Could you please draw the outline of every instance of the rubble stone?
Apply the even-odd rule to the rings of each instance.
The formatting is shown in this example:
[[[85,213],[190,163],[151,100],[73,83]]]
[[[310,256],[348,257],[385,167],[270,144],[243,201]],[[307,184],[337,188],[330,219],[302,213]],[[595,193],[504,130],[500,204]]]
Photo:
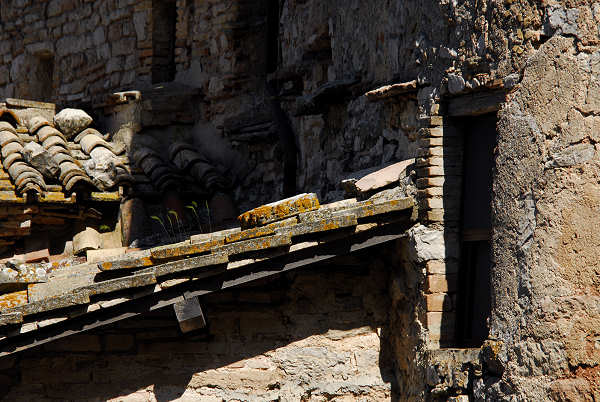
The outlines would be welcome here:
[[[68,139],[74,138],[78,134],[89,126],[94,120],[85,112],[83,110],[66,108],[60,111],[54,118],[54,123]]]

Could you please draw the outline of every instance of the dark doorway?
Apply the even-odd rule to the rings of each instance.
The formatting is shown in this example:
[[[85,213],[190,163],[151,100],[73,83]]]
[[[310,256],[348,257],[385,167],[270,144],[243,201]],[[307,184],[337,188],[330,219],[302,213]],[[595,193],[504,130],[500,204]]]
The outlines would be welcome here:
[[[267,0],[267,28],[266,33],[267,37],[266,46],[266,72],[269,73],[276,71],[279,63],[279,31],[280,13],[279,0]]]
[[[480,347],[488,335],[487,321],[491,311],[491,293],[490,280],[491,258],[491,205],[493,160],[496,143],[496,113],[458,119],[458,125],[464,136],[463,183],[461,220],[462,234],[462,245],[457,313],[457,339],[460,347]]]
[[[176,71],[175,58],[175,44],[177,15],[176,4],[176,0],[152,0],[153,29],[152,34],[153,47],[152,68],[152,83],[169,82],[174,80]]]

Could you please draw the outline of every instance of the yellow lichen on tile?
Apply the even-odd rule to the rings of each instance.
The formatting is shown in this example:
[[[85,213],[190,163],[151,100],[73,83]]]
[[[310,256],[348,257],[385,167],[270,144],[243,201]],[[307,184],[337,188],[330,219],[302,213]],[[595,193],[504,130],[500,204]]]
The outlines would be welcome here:
[[[163,247],[157,248],[151,250],[151,258],[156,261],[173,259],[174,258],[204,253],[209,251],[213,248],[224,244],[224,239],[214,240],[201,243],[196,243]]]
[[[27,289],[23,290],[17,291],[11,293],[0,295],[0,311],[3,310],[27,304],[28,300]]]
[[[306,212],[318,209],[320,205],[317,196],[312,193],[308,194],[301,194],[291,198],[286,199],[269,204],[261,206],[243,214],[238,217],[242,227],[246,229],[278,221]]]

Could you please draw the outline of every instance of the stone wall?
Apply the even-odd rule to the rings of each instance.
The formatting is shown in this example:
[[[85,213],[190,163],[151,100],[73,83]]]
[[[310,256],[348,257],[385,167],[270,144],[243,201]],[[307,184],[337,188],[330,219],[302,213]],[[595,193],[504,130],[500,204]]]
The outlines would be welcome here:
[[[148,46],[151,32],[148,22],[148,0],[114,1],[69,1],[55,0],[49,1],[11,0],[2,2],[0,15],[2,20],[0,58],[2,62],[0,68],[0,96],[56,102],[60,104],[91,103],[103,100],[107,93],[123,88],[129,88],[148,81]],[[35,73],[44,62],[53,68],[46,70],[51,73],[44,77]],[[49,79],[50,91],[40,91],[37,81]]]
[[[493,373],[500,378],[490,379],[481,393],[490,397],[514,395],[528,399],[587,400],[597,398],[599,390],[598,365],[600,361],[597,344],[599,326],[598,267],[600,263],[596,251],[600,240],[597,233],[599,156],[598,139],[598,51],[581,50],[588,32],[572,27],[576,38],[556,35],[533,54],[523,73],[523,80],[500,114],[493,205],[495,214],[494,255],[496,266],[492,279],[494,286],[494,307],[491,324],[492,336],[504,345]],[[590,20],[579,18],[579,26],[585,26]],[[561,28],[566,33],[567,25]]]
[[[35,350],[0,360],[0,384],[6,400],[162,400],[180,398],[192,400],[252,400],[319,401],[334,398],[341,400],[387,400],[398,398],[393,371],[393,360],[390,352],[389,301],[387,283],[390,276],[390,264],[366,254],[338,259],[335,263],[285,275],[269,282],[260,282],[232,291],[216,294],[202,299],[208,326],[205,332],[185,336],[180,333],[172,309],[163,310],[51,343]]]

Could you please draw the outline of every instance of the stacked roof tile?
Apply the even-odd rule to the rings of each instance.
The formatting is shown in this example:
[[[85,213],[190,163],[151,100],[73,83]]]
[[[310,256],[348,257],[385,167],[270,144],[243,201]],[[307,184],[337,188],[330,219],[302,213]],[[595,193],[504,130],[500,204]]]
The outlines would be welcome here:
[[[137,314],[179,302],[185,298],[216,291],[248,281],[331,258],[399,238],[414,220],[414,201],[396,189],[383,191],[364,201],[350,199],[320,206],[315,194],[305,194],[257,208],[240,216],[239,221],[244,226],[213,233],[195,235],[182,242],[148,249],[128,252],[94,263],[71,264],[57,269],[56,264],[23,264],[0,268],[0,286],[26,286],[0,295],[0,355],[11,353],[73,333],[89,329]]]

